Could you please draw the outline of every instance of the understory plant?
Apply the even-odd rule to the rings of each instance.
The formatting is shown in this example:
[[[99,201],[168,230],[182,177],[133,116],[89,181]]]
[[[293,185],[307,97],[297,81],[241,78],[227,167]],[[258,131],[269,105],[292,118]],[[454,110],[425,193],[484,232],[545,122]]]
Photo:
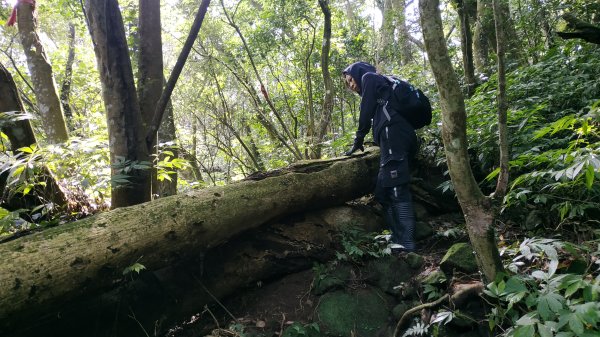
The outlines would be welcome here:
[[[600,114],[600,81],[596,75],[600,70],[600,55],[597,49],[579,47],[571,42],[554,48],[543,61],[531,66],[517,69],[507,74],[509,112],[508,117],[509,141],[511,156],[509,165],[511,184],[502,209],[518,215],[519,210],[527,210],[520,215],[525,216],[535,208],[546,214],[546,223],[551,223],[555,227],[560,224],[571,223],[586,223],[598,217],[600,185],[596,183],[600,177],[600,133],[598,121]],[[497,78],[493,75],[488,82],[480,86],[474,96],[467,101],[469,150],[476,175],[484,190],[491,192],[495,187],[495,179],[499,171],[498,162],[496,99]]]
[[[593,249],[555,240],[531,238],[503,249],[504,256],[508,259],[507,268],[509,274],[503,275],[488,285],[484,292],[492,307],[489,317],[489,327],[495,335],[517,337],[588,337],[600,335],[600,277],[598,270],[597,258],[600,254],[600,245]],[[584,261],[581,269],[573,268],[574,261]]]

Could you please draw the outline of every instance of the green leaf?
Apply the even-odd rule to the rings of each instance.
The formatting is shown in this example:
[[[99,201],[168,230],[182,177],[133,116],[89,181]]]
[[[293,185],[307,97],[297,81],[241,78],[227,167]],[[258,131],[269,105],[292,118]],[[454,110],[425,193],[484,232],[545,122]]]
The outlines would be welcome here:
[[[533,325],[527,325],[523,326],[520,326],[514,330],[513,334],[511,335],[514,337],[534,337],[535,335],[535,326]]]
[[[123,270],[123,275],[130,274],[128,273],[135,272],[139,274],[140,271],[146,269],[146,267],[145,266],[137,262],[132,265],[127,267]]]
[[[523,326],[534,326],[532,325],[539,322],[539,321],[536,317],[537,313],[535,312],[531,312],[524,315],[515,322],[516,325]]]
[[[540,316],[544,320],[549,320],[553,318],[563,307],[564,298],[560,295],[556,293],[549,293],[539,297],[538,300],[537,310]]]
[[[586,186],[588,190],[591,190],[592,187],[594,182],[595,176],[595,169],[592,164],[588,164],[586,170]]]
[[[583,334],[584,330],[583,322],[579,316],[580,315],[575,314],[571,314],[568,320],[569,324],[569,326],[573,332],[577,335],[579,335]]]
[[[537,329],[540,336],[541,337],[551,337],[553,336],[552,331],[549,327],[544,324],[540,323],[537,324]]]

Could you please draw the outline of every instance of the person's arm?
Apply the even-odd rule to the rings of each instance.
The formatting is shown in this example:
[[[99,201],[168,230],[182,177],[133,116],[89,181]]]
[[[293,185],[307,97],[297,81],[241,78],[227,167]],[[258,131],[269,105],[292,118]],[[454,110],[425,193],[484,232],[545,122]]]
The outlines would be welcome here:
[[[359,123],[355,139],[355,144],[358,140],[362,146],[362,144],[366,135],[369,133],[372,123],[372,119],[377,108],[378,83],[379,75],[372,73],[366,73],[362,79],[362,97],[360,107],[360,112]]]

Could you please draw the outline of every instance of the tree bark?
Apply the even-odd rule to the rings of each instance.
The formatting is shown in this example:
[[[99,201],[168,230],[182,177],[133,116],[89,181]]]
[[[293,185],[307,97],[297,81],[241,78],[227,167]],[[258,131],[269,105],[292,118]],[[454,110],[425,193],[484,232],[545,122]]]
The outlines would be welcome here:
[[[163,69],[163,51],[162,46],[160,0],[139,0],[140,11],[139,16],[139,27],[138,31],[139,37],[138,84],[138,97],[140,104],[140,109],[145,130],[147,130],[152,122],[157,104],[163,91],[164,78]],[[166,115],[162,119],[157,135],[158,143],[165,142],[176,143],[175,128],[172,107],[169,100],[166,109]],[[152,166],[152,197],[159,197],[176,194],[177,178],[177,173],[170,175],[171,180],[158,181],[156,167]],[[147,149],[151,154],[158,154],[157,147]],[[169,151],[175,155],[169,157],[176,158],[176,149],[170,147]],[[161,155],[156,159],[163,160],[166,155]]]
[[[1,244],[0,253],[4,261],[0,268],[0,330],[8,331],[11,322],[45,312],[79,296],[93,294],[112,287],[114,282],[121,279],[123,269],[138,261],[150,270],[162,269],[183,257],[197,256],[226,241],[233,236],[287,214],[336,205],[371,192],[378,169],[378,150],[367,150],[364,155],[300,164],[263,180],[249,180],[225,186],[218,186],[187,194],[158,199],[149,203],[118,209]]]
[[[490,39],[491,32],[493,15],[492,14],[491,6],[487,0],[477,0],[476,20],[474,28],[473,50],[475,71],[479,74],[485,75],[489,74],[489,52],[491,40]]]
[[[331,12],[328,0],[319,0],[319,4],[323,13],[324,18],[323,39],[321,53],[321,68],[324,84],[324,90],[325,94],[323,99],[322,112],[320,120],[315,154],[315,158],[320,158],[324,140],[327,134],[327,131],[331,124],[333,109],[334,90],[333,83],[329,69],[329,63],[331,43]]]
[[[37,33],[37,21],[34,15],[34,6],[25,2],[17,2],[17,21],[21,42],[26,56],[34,90],[36,96],[43,128],[49,143],[60,143],[68,140],[68,132],[52,69],[50,63]]]
[[[506,194],[508,188],[509,174],[509,146],[508,141],[507,112],[508,108],[506,94],[506,80],[505,57],[505,52],[504,47],[506,43],[504,31],[504,22],[503,13],[500,9],[499,0],[493,0],[493,7],[495,26],[497,45],[497,66],[498,88],[497,98],[498,130],[499,158],[499,166],[500,170],[494,195],[498,200],[502,200]]]
[[[567,23],[567,27],[575,31],[570,32],[556,32],[560,37],[564,39],[574,39],[579,38],[592,43],[596,44],[600,44],[600,27],[591,24],[583,21],[577,18],[571,13],[565,13],[562,17]]]
[[[467,95],[470,96],[474,93],[476,83],[474,70],[473,53],[473,40],[472,36],[469,11],[471,11],[468,1],[464,0],[458,0],[454,2],[456,3],[460,26],[461,46],[465,83]]]
[[[86,13],[90,23],[90,30],[92,38],[102,85],[103,97],[106,109],[113,183],[111,194],[111,207],[116,208],[138,204],[150,200],[151,194],[151,180],[150,169],[151,161],[145,139],[145,132],[138,102],[131,63],[123,23],[119,6],[116,0],[87,0],[86,5]],[[127,183],[117,183],[114,178],[126,178]]]
[[[225,243],[204,253],[181,259],[175,264],[156,271],[143,270],[139,275],[126,275],[115,289],[97,296],[86,296],[60,307],[60,318],[56,314],[57,308],[37,317],[35,322],[26,324],[27,330],[22,333],[20,325],[10,332],[21,337],[58,336],[67,331],[76,331],[81,336],[146,336],[140,326],[147,331],[156,331],[161,336],[174,325],[179,325],[206,307],[216,307],[213,297],[222,301],[247,287],[252,287],[258,282],[263,282],[311,268],[315,262],[324,263],[335,256],[335,247],[339,247],[338,233],[346,227],[359,225],[368,232],[380,231],[383,222],[370,208],[355,206],[340,206],[302,214],[294,214],[231,238]],[[130,319],[135,314],[136,320]]]
[[[31,195],[24,197],[22,196],[10,198],[6,189],[8,173],[0,174],[0,203],[9,208],[14,209],[33,207],[43,204],[44,200],[49,201],[60,207],[67,205],[68,200],[62,188],[60,187],[52,173],[46,166],[40,165],[37,179],[44,182],[46,186],[40,185],[35,188]],[[37,142],[32,126],[28,118],[14,118],[12,122],[2,123],[1,130],[8,138],[11,145],[10,149],[16,157],[28,155],[18,150],[23,147],[29,147]],[[14,117],[24,116],[25,111],[13,78],[3,65],[0,63],[0,114],[12,113]]]
[[[468,234],[475,251],[480,269],[488,281],[494,280],[497,273],[503,270],[492,227],[494,219],[490,200],[483,195],[473,175],[471,168],[467,151],[468,147],[466,136],[466,114],[463,96],[447,50],[439,8],[439,0],[421,0],[419,3],[420,17],[427,53],[440,95],[440,103],[442,111],[442,135],[449,171],[454,188],[465,217]]]
[[[69,23],[69,49],[67,61],[66,61],[64,78],[62,82],[60,93],[60,100],[63,107],[65,117],[66,117],[70,127],[73,128],[73,122],[72,120],[73,114],[70,102],[71,87],[72,81],[73,66],[75,58],[75,27],[73,23]]]

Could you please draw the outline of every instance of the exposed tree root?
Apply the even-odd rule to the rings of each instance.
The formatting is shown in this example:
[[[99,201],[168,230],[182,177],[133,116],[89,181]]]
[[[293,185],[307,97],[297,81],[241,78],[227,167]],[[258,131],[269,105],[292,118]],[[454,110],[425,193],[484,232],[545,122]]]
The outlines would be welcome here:
[[[479,296],[483,289],[483,285],[480,281],[476,283],[470,284],[461,287],[451,296],[447,294],[432,302],[425,303],[412,308],[406,311],[399,320],[393,333],[393,337],[399,337],[401,331],[408,321],[414,314],[419,312],[424,309],[430,309],[438,307],[447,301],[455,306],[458,306],[462,304],[468,299],[474,296]]]

